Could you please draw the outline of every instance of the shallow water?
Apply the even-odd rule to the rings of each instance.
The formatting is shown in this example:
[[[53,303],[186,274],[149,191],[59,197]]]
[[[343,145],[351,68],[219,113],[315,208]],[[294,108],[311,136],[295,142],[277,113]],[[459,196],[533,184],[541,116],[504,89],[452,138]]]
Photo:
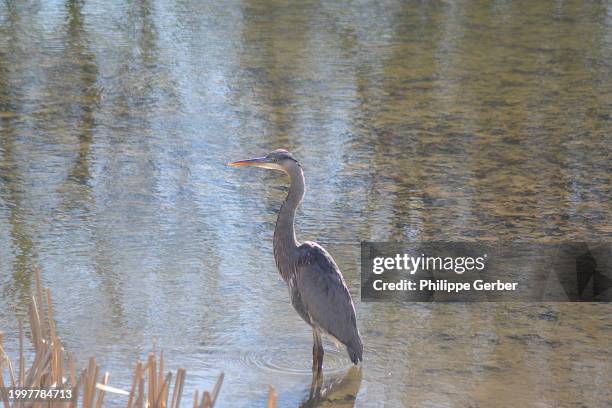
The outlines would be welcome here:
[[[211,387],[220,371],[227,373],[219,406],[262,406],[269,384],[276,386],[281,406],[295,406],[307,398],[310,383],[311,333],[288,304],[288,294],[274,267],[271,238],[276,214],[286,190],[284,177],[257,169],[230,169],[224,163],[285,146],[301,159],[307,177],[307,195],[298,216],[298,237],[322,242],[335,257],[353,294],[365,347],[361,384],[354,374],[332,400],[347,402],[356,393],[357,406],[571,406],[602,406],[612,402],[610,305],[598,304],[415,304],[359,302],[359,242],[363,240],[513,240],[547,242],[610,240],[610,147],[612,143],[612,6],[606,2],[575,1],[411,2],[304,2],[291,7],[280,1],[250,1],[209,4],[193,1],[6,2],[0,3],[0,323],[11,352],[15,352],[16,315],[23,317],[35,263],[44,267],[43,283],[53,290],[60,335],[82,363],[93,353],[111,374],[111,385],[127,388],[135,358],[144,357],[154,338],[173,368],[187,367],[187,391]],[[326,376],[339,381],[349,368],[347,355],[326,341]]]

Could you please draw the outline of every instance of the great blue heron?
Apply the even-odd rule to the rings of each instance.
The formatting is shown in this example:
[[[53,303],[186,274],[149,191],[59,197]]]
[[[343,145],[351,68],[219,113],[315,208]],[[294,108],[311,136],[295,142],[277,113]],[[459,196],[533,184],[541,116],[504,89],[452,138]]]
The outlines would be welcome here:
[[[282,171],[289,176],[290,186],[287,197],[281,207],[277,220],[273,238],[274,258],[281,277],[288,286],[292,305],[303,320],[311,326],[313,331],[313,373],[320,374],[322,369],[324,352],[321,340],[321,333],[327,333],[346,346],[351,361],[355,364],[362,360],[363,345],[356,323],[354,304],[341,272],[333,259],[325,249],[314,242],[299,243],[296,238],[294,228],[295,213],[304,196],[305,184],[304,175],[300,164],[287,150],[278,149],[265,156],[228,163],[232,166],[253,166]]]

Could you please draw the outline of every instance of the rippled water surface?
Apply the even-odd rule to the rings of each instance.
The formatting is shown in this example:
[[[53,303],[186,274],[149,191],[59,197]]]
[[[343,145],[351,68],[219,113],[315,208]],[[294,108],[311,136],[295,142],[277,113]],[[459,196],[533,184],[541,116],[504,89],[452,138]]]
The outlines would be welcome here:
[[[612,234],[610,218],[612,121],[612,5],[607,1],[304,2],[291,6],[279,1],[9,1],[0,2],[0,329],[6,332],[8,351],[16,352],[17,316],[23,316],[32,283],[31,266],[42,265],[44,283],[53,291],[60,335],[82,364],[94,353],[117,387],[128,387],[135,359],[149,351],[153,342],[165,350],[170,369],[187,368],[187,390],[210,388],[221,370],[226,374],[219,406],[262,406],[270,383],[278,389],[280,406],[296,406],[308,397],[312,335],[291,307],[274,265],[271,238],[277,211],[286,193],[286,179],[259,169],[230,169],[224,163],[283,147],[292,150],[306,169],[307,193],[296,223],[300,238],[320,241],[334,255],[354,296],[366,351],[361,375],[348,372],[348,357],[326,341],[326,374],[329,381],[348,377],[330,399],[350,406],[353,394],[359,406],[564,406],[603,406],[612,402],[610,306],[598,304],[412,304],[359,302],[359,241],[366,240],[516,240],[526,241],[609,240]]]

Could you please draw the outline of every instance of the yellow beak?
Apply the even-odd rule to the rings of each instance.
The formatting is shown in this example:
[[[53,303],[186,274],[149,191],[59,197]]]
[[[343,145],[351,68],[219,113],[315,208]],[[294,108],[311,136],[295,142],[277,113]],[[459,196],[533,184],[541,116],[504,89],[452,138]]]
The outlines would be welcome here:
[[[237,167],[248,166],[255,166],[259,165],[263,163],[267,163],[268,161],[266,157],[257,157],[259,158],[255,158],[237,161],[228,163],[229,166]]]

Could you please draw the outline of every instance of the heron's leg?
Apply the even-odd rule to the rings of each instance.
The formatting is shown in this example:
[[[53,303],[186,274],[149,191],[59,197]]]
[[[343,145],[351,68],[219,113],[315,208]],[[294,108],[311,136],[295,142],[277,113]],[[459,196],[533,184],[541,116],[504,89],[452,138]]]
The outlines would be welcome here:
[[[315,328],[313,328],[313,363],[312,368],[313,374],[313,378],[317,371],[318,359],[318,354],[319,350],[317,341],[318,335],[318,334]]]
[[[323,353],[324,355],[323,347],[323,343],[321,340],[321,334],[317,329],[313,329],[312,333],[314,344],[312,347],[313,362],[312,363],[312,369],[318,373],[322,372],[323,368]]]
[[[324,351],[321,340],[319,343],[319,348],[318,359],[319,357],[318,366],[318,372],[322,374],[323,359],[324,355]]]
[[[310,399],[316,399],[320,396],[321,388],[323,381],[322,365],[323,359],[323,353],[324,353],[320,334],[317,329],[313,328],[313,353],[312,382],[310,392]]]

